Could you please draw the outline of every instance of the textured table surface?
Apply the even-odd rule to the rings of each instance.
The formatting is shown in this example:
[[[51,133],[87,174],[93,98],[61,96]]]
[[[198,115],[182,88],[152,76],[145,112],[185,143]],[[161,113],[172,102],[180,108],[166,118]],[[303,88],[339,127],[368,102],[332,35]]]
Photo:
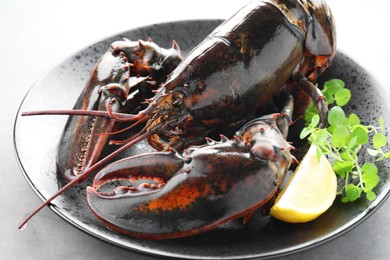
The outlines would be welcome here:
[[[45,209],[31,222],[26,230],[22,232],[17,229],[20,220],[41,202],[24,179],[15,157],[12,137],[14,120],[19,106],[31,85],[51,68],[79,50],[106,37],[137,27],[163,22],[191,19],[226,18],[247,1],[196,0],[198,1],[163,1],[151,0],[143,2],[135,1],[30,1],[16,0],[14,1],[0,1],[0,112],[1,116],[0,141],[1,179],[0,185],[0,234],[2,238],[0,244],[0,258],[6,259],[159,259],[156,257],[145,255],[116,247],[88,235],[68,224],[49,209]],[[335,15],[338,31],[338,46],[390,87],[388,77],[390,55],[388,29],[390,24],[388,17],[390,10],[390,2],[386,0],[363,1],[359,0],[327,0]],[[357,227],[336,239],[312,249],[281,258],[286,259],[388,259],[390,252],[390,201],[387,201],[376,213]]]

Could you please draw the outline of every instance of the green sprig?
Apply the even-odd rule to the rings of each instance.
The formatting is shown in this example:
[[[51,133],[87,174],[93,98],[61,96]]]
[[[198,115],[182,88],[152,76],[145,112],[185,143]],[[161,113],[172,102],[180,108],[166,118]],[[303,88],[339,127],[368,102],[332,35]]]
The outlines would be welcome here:
[[[387,139],[384,133],[385,129],[382,117],[378,118],[378,126],[365,125],[361,124],[361,120],[356,114],[352,113],[346,116],[345,112],[342,107],[346,105],[351,99],[351,93],[349,89],[346,89],[343,81],[337,79],[333,79],[325,83],[322,92],[331,108],[329,111],[327,120],[329,124],[327,128],[320,129],[318,126],[320,119],[316,108],[313,103],[310,104],[304,116],[305,122],[305,127],[301,132],[300,139],[308,138],[309,142],[317,147],[317,154],[318,160],[322,154],[327,155],[331,162],[334,170],[338,177],[342,180],[343,184],[337,193],[342,195],[341,202],[352,202],[359,198],[364,194],[368,200],[372,201],[377,197],[373,190],[379,182],[378,169],[374,163],[362,163],[359,159],[358,154],[364,147],[376,162],[390,157],[390,153],[383,150],[387,144]],[[371,143],[371,147],[365,148]]]

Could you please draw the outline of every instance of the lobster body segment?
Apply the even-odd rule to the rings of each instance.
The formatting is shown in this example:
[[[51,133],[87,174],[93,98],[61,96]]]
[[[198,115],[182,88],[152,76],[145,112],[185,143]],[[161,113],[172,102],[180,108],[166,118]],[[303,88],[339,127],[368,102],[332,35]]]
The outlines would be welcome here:
[[[208,139],[208,144],[186,149],[181,155],[174,151],[158,152],[127,158],[109,165],[96,175],[93,187],[87,187],[87,199],[90,207],[97,217],[113,230],[139,237],[154,239],[163,239],[188,236],[209,230],[229,220],[250,215],[258,208],[270,200],[274,196],[288,169],[293,158],[290,153],[290,146],[284,139],[277,127],[275,119],[280,115],[272,115],[255,120],[242,129],[234,139],[230,140],[223,136],[219,142]],[[122,186],[110,191],[100,192],[105,186],[118,180],[126,180],[130,181],[130,186]]]

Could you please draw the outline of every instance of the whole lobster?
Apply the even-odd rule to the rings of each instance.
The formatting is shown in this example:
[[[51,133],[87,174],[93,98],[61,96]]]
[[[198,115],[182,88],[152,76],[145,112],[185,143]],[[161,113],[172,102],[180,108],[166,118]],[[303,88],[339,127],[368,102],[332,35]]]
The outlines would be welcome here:
[[[149,105],[142,109],[140,99],[130,106],[133,111],[139,110],[138,114],[116,113],[112,110],[131,113],[120,100],[128,96],[128,88],[112,87],[86,90],[79,100],[100,100],[103,93],[108,93],[109,101],[101,108],[85,108],[69,111],[37,111],[29,114],[71,114],[98,118],[106,124],[114,122],[134,122],[130,127],[144,125],[140,132],[127,140],[123,140],[124,145],[95,164],[83,165],[90,157],[83,152],[82,161],[73,151],[81,148],[91,154],[100,155],[104,145],[95,146],[90,153],[90,143],[96,133],[103,133],[108,130],[92,124],[74,124],[68,128],[87,133],[85,138],[69,136],[71,157],[70,165],[77,169],[71,182],[44,203],[38,210],[46,205],[60,193],[86,178],[93,172],[104,166],[120,153],[147,137],[151,146],[158,150],[182,150],[190,146],[204,144],[205,137],[239,126],[264,113],[272,100],[286,92],[294,95],[295,105],[293,120],[299,117],[306,108],[311,98],[319,111],[321,126],[326,124],[327,106],[321,93],[314,83],[319,75],[331,64],[336,52],[336,38],[333,16],[323,0],[258,0],[251,2],[219,26],[182,61],[164,81],[166,76],[152,76],[154,71],[148,64],[144,70],[150,73],[141,82],[163,78],[153,97],[145,100]],[[187,226],[180,230],[165,229],[155,232],[143,228],[136,230],[127,226],[136,223],[143,224],[144,214],[155,214],[155,219],[165,209],[159,196],[169,196],[169,202],[177,198],[178,205],[187,180],[195,180],[190,177],[184,178],[187,169],[181,168],[189,162],[195,169],[190,172],[200,172],[206,176],[215,174],[216,178],[200,178],[194,182],[207,188],[221,180],[219,175],[231,161],[242,158],[243,164],[236,164],[235,172],[241,172],[241,180],[247,180],[244,172],[254,173],[252,166],[261,170],[267,164],[252,164],[243,158],[256,154],[256,132],[248,134],[245,126],[235,141],[225,141],[215,146],[189,148],[183,152],[197,155],[192,165],[188,156],[168,155],[169,151],[129,159],[114,164],[96,177],[94,187],[88,189],[88,201],[97,216],[115,230],[143,237],[156,238],[165,238],[185,236],[208,230],[227,220],[247,215],[272,197],[279,182],[270,190],[267,185],[275,180],[275,174],[265,175],[255,192],[265,189],[266,195],[259,195],[257,203],[246,204],[246,209],[234,210],[221,217],[195,214],[193,221],[206,221],[198,226]],[[134,181],[140,176],[151,175],[151,183],[141,185],[142,189],[131,187],[118,189],[114,199],[101,200],[102,194],[94,191],[103,184],[120,178],[117,171],[112,169],[116,167],[130,168],[126,177]],[[266,134],[272,141],[272,148],[263,149],[259,143],[260,150],[267,151],[266,159],[271,160],[275,154],[286,158],[277,171],[277,176],[284,176],[292,158],[275,148],[280,147],[286,152],[286,146],[269,127],[257,127],[260,134]],[[110,54],[117,58],[115,64],[123,62],[126,47],[118,45]],[[120,81],[128,79],[114,65],[105,69],[110,75],[117,75]],[[116,208],[119,224],[110,222],[109,204]],[[152,169],[141,163],[141,158],[155,157]],[[191,191],[188,197],[199,198],[208,204],[206,197],[215,194],[211,191],[196,197]],[[226,196],[240,194],[230,187],[237,187],[230,182]],[[195,211],[204,204],[183,203]],[[118,201],[130,201],[131,206],[121,208]],[[96,81],[95,69],[88,84],[94,86]],[[239,174],[234,174],[233,182],[241,183]],[[210,165],[211,171],[202,171],[203,165]],[[209,156],[213,159],[206,163],[201,161]],[[158,210],[152,211],[150,205],[155,205]],[[160,168],[166,169],[168,173],[161,173]],[[236,202],[229,206],[241,207]],[[227,152],[232,147],[237,149],[233,152]],[[238,145],[241,141],[250,145]],[[173,158],[164,162],[161,158]],[[179,219],[185,223],[183,214]],[[252,194],[253,190],[242,192]],[[106,197],[115,194],[107,192]],[[135,218],[126,222],[126,218]],[[133,212],[138,207],[139,211]]]

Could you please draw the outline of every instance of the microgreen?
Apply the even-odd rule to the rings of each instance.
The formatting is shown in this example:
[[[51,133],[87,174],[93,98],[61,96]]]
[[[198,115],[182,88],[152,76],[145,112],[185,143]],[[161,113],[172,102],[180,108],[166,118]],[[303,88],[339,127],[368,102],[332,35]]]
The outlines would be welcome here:
[[[342,107],[349,103],[351,96],[350,89],[346,89],[343,81],[337,79],[333,79],[325,83],[322,91],[330,108],[327,119],[329,127],[320,129],[318,126],[320,119],[316,108],[312,102],[307,109],[304,116],[305,122],[305,126],[301,132],[300,137],[302,139],[307,138],[310,144],[317,146],[317,154],[318,160],[322,155],[326,155],[331,163],[336,174],[343,184],[339,189],[338,194],[342,196],[341,202],[352,202],[359,198],[364,194],[368,200],[372,201],[377,197],[373,190],[379,182],[378,169],[374,162],[361,162],[358,156],[362,149],[365,149],[369,155],[373,157],[373,161],[379,161],[390,157],[390,152],[383,151],[387,145],[387,139],[384,133],[385,131],[384,122],[381,116],[377,121],[378,125],[376,126],[362,124],[360,119],[357,115],[353,113],[346,115]]]

